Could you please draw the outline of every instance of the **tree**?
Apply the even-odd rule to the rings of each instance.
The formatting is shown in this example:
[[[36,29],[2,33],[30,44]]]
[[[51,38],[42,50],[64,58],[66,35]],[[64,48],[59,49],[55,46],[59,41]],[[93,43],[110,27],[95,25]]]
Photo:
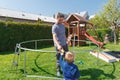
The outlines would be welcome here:
[[[106,17],[111,26],[112,32],[113,30],[114,38],[114,43],[117,44],[117,38],[118,30],[118,26],[120,23],[120,0],[109,0],[109,2],[104,6],[103,13]]]
[[[103,10],[96,15],[95,17],[90,20],[91,22],[95,24],[96,27],[97,25],[97,28],[111,28],[112,32],[113,30],[114,39],[114,43],[117,44],[117,39],[118,41],[117,37],[118,39],[117,35],[119,34],[118,31],[119,33],[118,29],[119,31],[118,27],[120,24],[120,0],[109,0],[109,2],[108,3],[104,5]]]
[[[100,29],[108,28],[109,25],[110,27],[110,25],[106,17],[103,13],[99,12],[101,13],[96,14],[95,17],[90,19],[90,22],[94,24],[95,28]]]

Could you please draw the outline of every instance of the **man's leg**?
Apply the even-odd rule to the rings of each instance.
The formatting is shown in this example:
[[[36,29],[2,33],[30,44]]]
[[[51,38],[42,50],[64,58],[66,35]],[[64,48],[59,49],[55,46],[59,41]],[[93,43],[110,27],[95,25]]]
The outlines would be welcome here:
[[[60,57],[60,53],[58,49],[56,47],[56,64],[57,72],[57,76],[60,76],[61,72],[62,74],[61,68],[59,62]],[[67,53],[68,49],[68,45],[65,45],[61,47],[64,49]]]
[[[67,44],[61,47],[64,49],[67,53],[68,49],[68,45]]]
[[[56,47],[56,66],[57,72],[57,76],[61,76],[60,75],[61,68],[59,62],[60,57],[60,53],[57,49]]]

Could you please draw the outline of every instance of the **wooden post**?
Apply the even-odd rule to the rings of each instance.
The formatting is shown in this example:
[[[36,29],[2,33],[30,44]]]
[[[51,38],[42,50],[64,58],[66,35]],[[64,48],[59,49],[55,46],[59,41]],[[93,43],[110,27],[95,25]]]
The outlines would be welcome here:
[[[80,46],[80,40],[79,42],[80,38],[80,24],[81,23],[77,22],[77,35],[78,39],[77,43],[78,41],[78,46]]]

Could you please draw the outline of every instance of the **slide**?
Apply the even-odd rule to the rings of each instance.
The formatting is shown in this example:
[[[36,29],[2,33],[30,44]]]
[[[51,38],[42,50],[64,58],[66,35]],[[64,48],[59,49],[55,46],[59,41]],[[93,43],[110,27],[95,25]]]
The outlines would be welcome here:
[[[90,40],[94,43],[98,45],[102,48],[103,48],[103,42],[97,41],[94,37],[90,35],[86,32],[84,32],[84,35]]]

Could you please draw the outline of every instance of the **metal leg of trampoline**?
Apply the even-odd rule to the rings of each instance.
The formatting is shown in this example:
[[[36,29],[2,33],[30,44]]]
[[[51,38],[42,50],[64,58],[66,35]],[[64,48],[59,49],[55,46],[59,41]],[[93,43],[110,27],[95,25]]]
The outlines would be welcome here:
[[[35,49],[37,49],[37,41],[35,41]]]
[[[74,51],[75,41],[75,32],[74,35],[74,39],[72,40],[73,44],[73,52],[76,52]]]
[[[14,67],[15,70],[19,69],[18,68],[18,64],[19,58],[18,47],[17,48],[18,43],[15,48],[14,56],[13,59],[11,69],[12,71]]]
[[[100,48],[98,44],[98,51],[97,56],[96,65],[100,64],[99,63],[99,58]]]
[[[26,77],[26,49],[24,52],[24,74]]]

